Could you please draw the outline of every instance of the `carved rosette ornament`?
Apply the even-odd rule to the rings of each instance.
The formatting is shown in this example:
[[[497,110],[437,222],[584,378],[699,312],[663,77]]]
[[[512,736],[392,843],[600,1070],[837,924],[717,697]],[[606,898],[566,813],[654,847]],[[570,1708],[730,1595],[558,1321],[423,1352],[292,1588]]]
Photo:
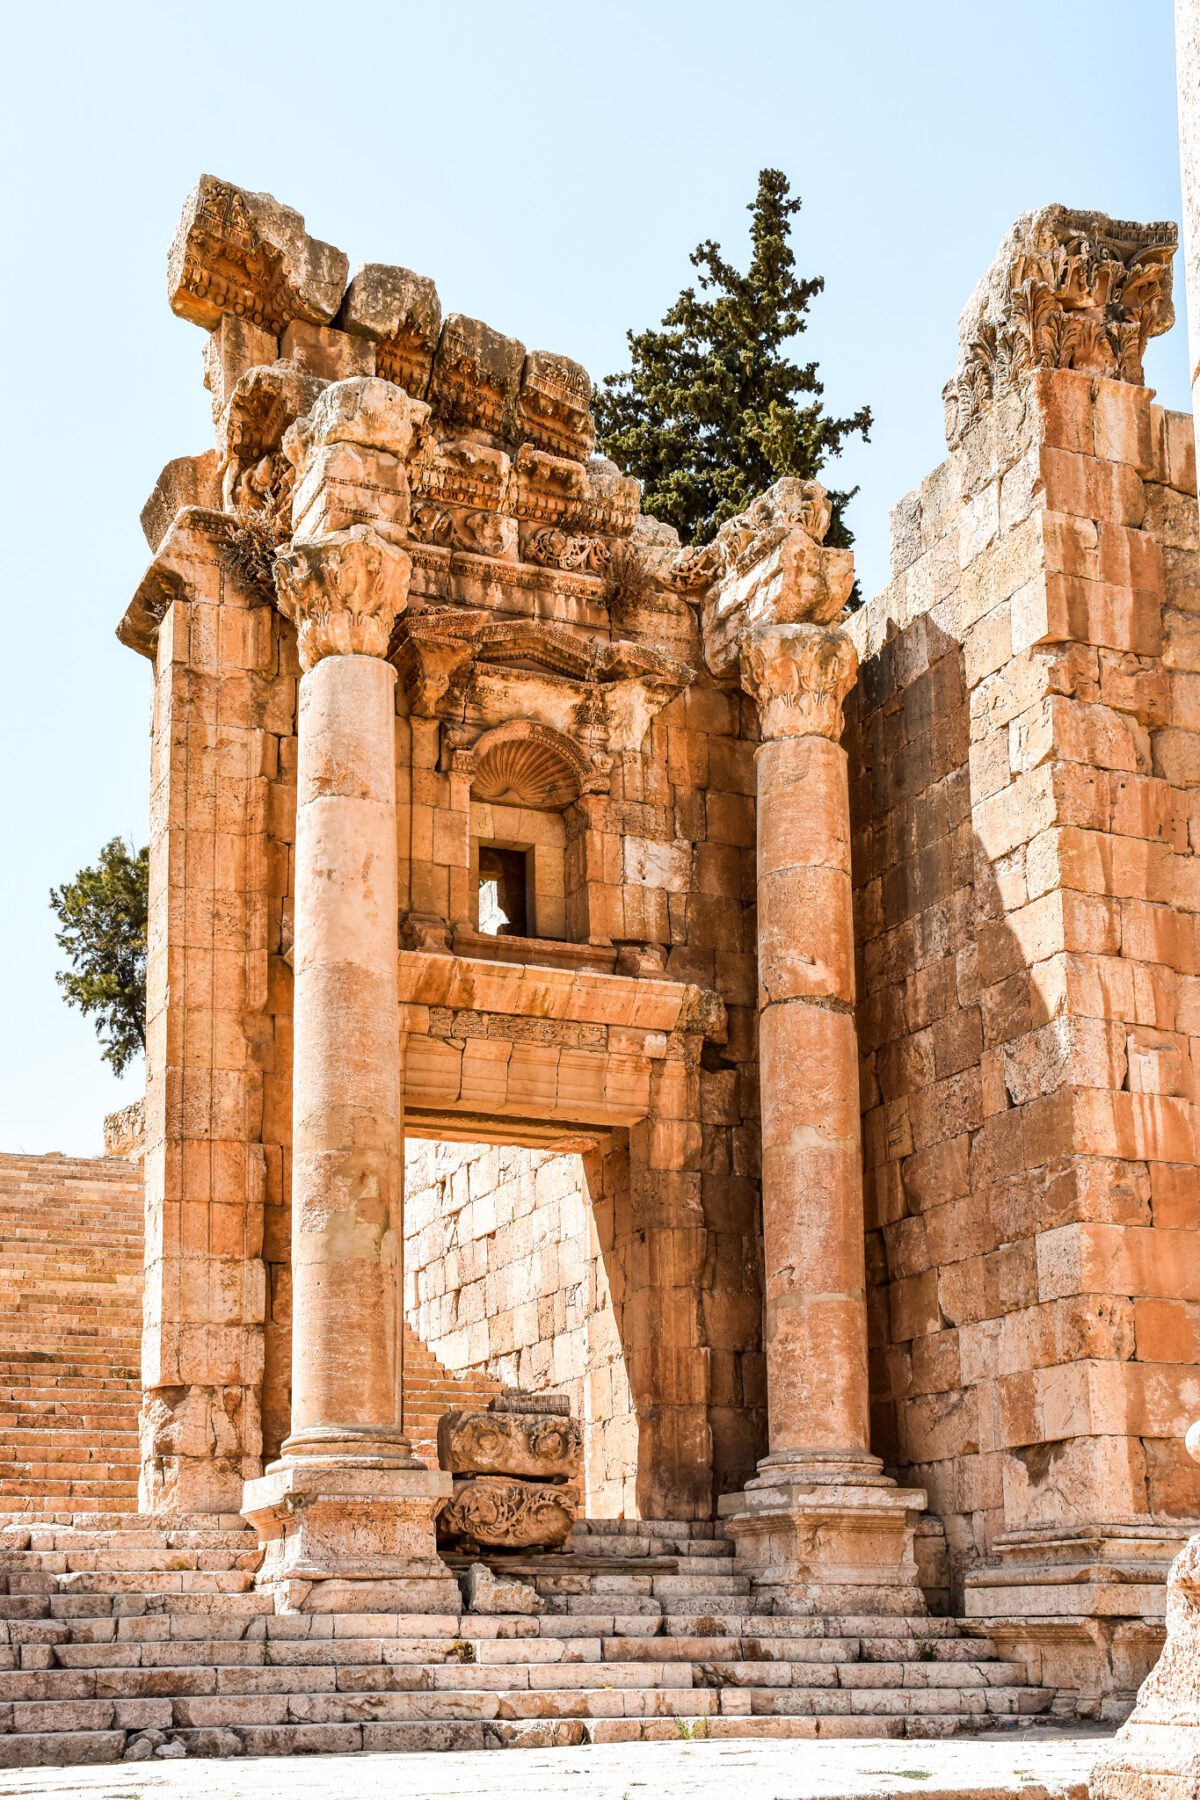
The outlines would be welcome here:
[[[438,1425],[438,1452],[440,1466],[455,1473],[506,1474],[546,1479],[575,1476],[580,1471],[582,1456],[582,1431],[577,1421],[568,1415],[451,1411],[441,1416]]]
[[[406,607],[412,559],[403,548],[366,526],[358,525],[312,542],[297,544],[279,555],[274,566],[279,609],[296,626],[301,667],[306,671],[329,655],[364,655],[385,658],[394,621]]]
[[[947,441],[953,449],[983,412],[1032,369],[1069,369],[1141,385],[1143,378],[1143,358],[1148,339],[1167,331],[1173,323],[1171,263],[1177,246],[1177,227],[1169,221],[1146,224],[1111,219],[1107,215],[1052,206],[1021,216],[1007,234],[990,269],[974,291],[960,319],[958,366],[943,392]]]
[[[757,704],[763,740],[817,735],[838,743],[843,729],[843,704],[857,673],[857,652],[845,632],[809,624],[761,626],[746,636],[740,651],[741,683]]]

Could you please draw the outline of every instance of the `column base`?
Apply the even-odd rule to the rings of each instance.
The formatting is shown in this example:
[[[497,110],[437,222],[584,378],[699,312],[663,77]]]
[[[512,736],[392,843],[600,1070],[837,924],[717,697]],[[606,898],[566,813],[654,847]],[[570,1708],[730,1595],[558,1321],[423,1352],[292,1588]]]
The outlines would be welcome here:
[[[287,1457],[244,1486],[242,1513],[257,1530],[265,1552],[256,1585],[273,1593],[280,1611],[344,1612],[460,1613],[461,1597],[456,1580],[436,1552],[435,1519],[452,1488],[451,1474],[418,1466],[389,1466],[381,1461],[352,1463],[318,1456]]]
[[[989,1562],[966,1575],[963,1596],[964,1617],[996,1646],[1003,1657],[1024,1661],[1030,1682],[1074,1691],[1080,1716],[1120,1721],[1127,1716],[1137,1692],[1161,1650],[1165,1635],[1166,1581],[1172,1560],[1187,1540],[1188,1523],[1165,1527],[1148,1521],[1139,1525],[1100,1522],[1069,1527],[1033,1527],[1005,1532],[995,1540]]]
[[[757,1598],[769,1601],[776,1613],[923,1616],[927,1608],[918,1582],[914,1545],[916,1521],[927,1504],[924,1490],[902,1489],[882,1475],[882,1463],[873,1458],[835,1452],[768,1456],[742,1493],[722,1496],[717,1508],[735,1545],[735,1569],[751,1578]]]

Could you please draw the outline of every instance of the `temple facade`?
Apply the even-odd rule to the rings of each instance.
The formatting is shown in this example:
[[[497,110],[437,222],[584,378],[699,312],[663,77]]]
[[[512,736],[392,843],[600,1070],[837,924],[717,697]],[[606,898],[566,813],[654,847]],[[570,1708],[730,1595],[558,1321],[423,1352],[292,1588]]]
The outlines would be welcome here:
[[[568,357],[529,349],[478,320],[445,314],[432,280],[403,268],[348,260],[272,198],[205,175],[188,198],[168,262],[172,310],[201,331],[216,444],[164,468],[142,516],[152,559],[118,628],[149,664],[153,691],[144,1262],[136,1506],[95,1522],[70,1495],[17,1506],[6,1557],[57,1593],[75,1568],[126,1570],[96,1592],[193,1597],[214,1618],[209,1702],[194,1687],[121,1683],[57,1723],[44,1711],[16,1732],[94,1737],[98,1755],[662,1736],[686,1716],[730,1734],[874,1730],[916,1736],[1051,1711],[1122,1718],[1162,1647],[1166,1570],[1200,1520],[1200,1475],[1183,1446],[1200,1411],[1200,531],[1191,415],[1154,404],[1142,358],[1171,322],[1176,229],[1056,206],[1023,214],[964,310],[945,394],[947,458],[892,511],[893,575],[883,592],[855,606],[851,553],[826,544],[831,508],[818,483],[781,480],[699,549],[640,511],[638,484],[594,452],[590,380]],[[341,1635],[413,1645],[429,1696],[384,1651],[315,1708],[296,1672],[243,1691],[221,1666],[218,1621],[248,1608],[263,1644]],[[506,1669],[504,1638],[640,1673],[534,1689],[528,1654]],[[178,1591],[136,1571],[195,1569]]]
[[[405,1138],[522,1151],[518,1188],[545,1152],[572,1155],[576,1242],[553,1246],[583,1277],[603,1356],[562,1371],[540,1247],[520,1245],[504,1279],[473,1279],[481,1241],[503,1237],[476,1155],[470,1219],[422,1215],[421,1290],[455,1294],[436,1348],[459,1366],[487,1367],[548,1339],[548,1365],[526,1356],[526,1386],[575,1382],[592,1515],[723,1521],[754,1583],[836,1611],[918,1608],[917,1529],[927,1584],[1008,1637],[1092,1662],[1101,1683],[1129,1690],[1157,1635],[1155,1594],[1200,1505],[1181,1439],[1199,1403],[1192,1037],[1197,948],[1193,869],[1195,477],[1190,418],[1161,413],[1141,379],[1145,342],[1170,325],[1175,229],[1050,208],[1018,220],[967,307],[945,403],[950,456],[894,513],[894,581],[851,614],[852,555],[824,544],[830,509],[819,485],[783,480],[699,551],[639,512],[637,485],[593,453],[589,379],[579,365],[442,310],[432,282],[398,267],[348,267],[287,208],[206,176],[189,198],[170,258],[171,306],[202,329],[217,448],[167,466],[143,517],[155,554],[120,630],[155,666],[142,1502],[150,1511],[247,1511],[279,1566],[318,1581],[441,1584],[432,1533],[447,1481],[414,1464],[402,1410],[405,1283]]]

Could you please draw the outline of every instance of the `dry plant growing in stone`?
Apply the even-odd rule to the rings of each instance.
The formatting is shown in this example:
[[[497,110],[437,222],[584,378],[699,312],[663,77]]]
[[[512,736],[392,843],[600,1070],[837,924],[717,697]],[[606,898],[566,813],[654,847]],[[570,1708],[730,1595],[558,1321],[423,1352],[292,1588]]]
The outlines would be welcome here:
[[[648,602],[653,595],[654,577],[652,567],[643,552],[631,542],[625,541],[615,545],[605,573],[605,598],[610,610],[618,613],[631,610]]]
[[[274,589],[274,564],[279,551],[289,540],[290,496],[270,494],[261,506],[252,506],[240,500],[228,520],[227,535],[220,554],[226,572],[245,585],[270,597]]]

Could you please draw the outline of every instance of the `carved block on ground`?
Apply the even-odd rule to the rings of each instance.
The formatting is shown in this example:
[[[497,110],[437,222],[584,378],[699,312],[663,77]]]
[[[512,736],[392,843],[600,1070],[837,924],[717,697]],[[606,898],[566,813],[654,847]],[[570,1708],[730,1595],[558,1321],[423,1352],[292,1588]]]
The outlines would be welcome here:
[[[438,1518],[439,1541],[463,1540],[484,1545],[514,1548],[532,1547],[557,1548],[566,1541],[578,1514],[578,1495],[572,1486],[524,1481],[504,1476],[482,1475],[455,1479],[454,1492]]]

